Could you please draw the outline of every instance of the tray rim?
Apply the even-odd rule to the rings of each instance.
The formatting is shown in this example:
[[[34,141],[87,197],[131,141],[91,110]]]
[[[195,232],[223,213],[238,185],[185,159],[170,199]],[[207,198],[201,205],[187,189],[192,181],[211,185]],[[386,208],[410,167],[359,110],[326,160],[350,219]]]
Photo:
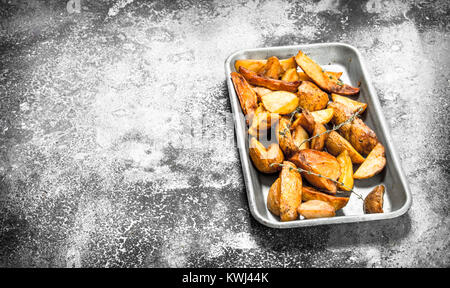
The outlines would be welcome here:
[[[349,44],[338,42],[327,42],[325,43],[301,44],[295,45],[266,47],[258,48],[242,49],[235,52],[228,56],[225,62],[225,71],[227,82],[227,86],[235,125],[237,146],[238,147],[250,211],[253,217],[260,223],[271,228],[293,228],[346,223],[354,223],[390,219],[399,217],[407,212],[410,208],[412,204],[412,197],[408,182],[404,174],[397,151],[393,143],[389,129],[382,111],[378,96],[372,84],[371,77],[367,70],[365,62],[361,54],[357,48]],[[247,52],[258,52],[276,49],[294,49],[298,50],[308,48],[326,47],[324,46],[339,46],[352,50],[359,61],[362,74],[368,89],[368,97],[372,98],[375,112],[379,120],[380,128],[386,139],[386,145],[390,152],[393,161],[393,167],[397,172],[405,191],[406,200],[402,207],[394,211],[385,213],[375,214],[352,215],[327,218],[309,219],[273,223],[267,220],[257,211],[254,196],[255,192],[253,188],[253,180],[250,174],[249,163],[247,155],[244,155],[246,147],[242,137],[238,137],[238,131],[242,130],[237,120],[238,117],[243,117],[236,93],[230,76],[232,64],[231,61],[237,55]]]

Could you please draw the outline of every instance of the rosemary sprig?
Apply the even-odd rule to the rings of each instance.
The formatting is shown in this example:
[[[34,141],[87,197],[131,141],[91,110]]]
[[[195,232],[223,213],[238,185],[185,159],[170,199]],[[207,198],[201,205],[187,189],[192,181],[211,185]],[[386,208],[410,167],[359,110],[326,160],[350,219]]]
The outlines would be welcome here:
[[[308,175],[312,175],[326,179],[332,181],[332,182],[341,186],[349,190],[346,192],[350,192],[356,195],[359,199],[364,200],[362,196],[354,191],[352,188],[348,187],[343,183],[335,180],[333,179],[320,174],[315,173],[301,168],[297,168],[294,170],[297,170],[299,172],[304,172],[308,174]],[[271,167],[277,165],[283,167],[288,165],[276,163],[274,163],[270,164]],[[289,166],[289,169],[291,170],[295,168],[293,168]]]
[[[363,110],[363,109],[361,106],[352,116],[345,121],[340,124],[336,126],[333,125],[333,128],[313,136],[307,139],[306,139],[299,144],[298,147],[300,147],[305,143],[310,141],[315,138],[317,138],[323,135],[339,129],[343,126],[352,122]]]

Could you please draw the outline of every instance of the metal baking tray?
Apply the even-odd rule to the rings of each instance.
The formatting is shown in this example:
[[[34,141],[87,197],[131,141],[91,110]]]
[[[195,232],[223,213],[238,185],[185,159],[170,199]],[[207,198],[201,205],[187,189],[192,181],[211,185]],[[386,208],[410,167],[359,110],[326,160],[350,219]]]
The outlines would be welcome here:
[[[237,145],[238,146],[250,210],[254,218],[264,225],[274,228],[289,228],[344,223],[360,222],[395,218],[407,212],[411,205],[412,197],[405,177],[402,170],[397,152],[394,147],[378,98],[370,80],[366,67],[358,50],[350,45],[339,43],[322,43],[290,46],[249,49],[237,51],[228,57],[225,63],[225,70],[230,100],[235,124]],[[303,51],[314,60],[328,71],[344,72],[341,79],[346,83],[356,86],[359,80],[361,82],[359,95],[350,98],[367,103],[368,107],[362,118],[366,124],[374,130],[378,138],[385,147],[387,164],[384,170],[379,174],[369,179],[355,181],[354,191],[365,197],[376,185],[383,184],[386,188],[384,198],[384,214],[364,214],[362,201],[352,194],[346,207],[336,212],[336,216],[331,218],[305,219],[286,222],[282,222],[267,209],[266,201],[269,188],[279,174],[265,175],[256,170],[249,156],[249,138],[243,113],[230,76],[231,72],[235,71],[234,64],[237,59],[266,59],[271,56],[276,56],[280,59],[288,58],[296,55],[299,50]]]

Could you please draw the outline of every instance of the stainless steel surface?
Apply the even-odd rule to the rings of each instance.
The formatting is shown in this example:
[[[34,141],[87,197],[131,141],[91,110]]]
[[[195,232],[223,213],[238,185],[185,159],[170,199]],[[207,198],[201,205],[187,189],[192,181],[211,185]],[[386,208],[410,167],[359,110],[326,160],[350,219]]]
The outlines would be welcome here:
[[[254,218],[264,225],[275,228],[288,228],[367,221],[388,219],[397,217],[407,212],[411,205],[412,197],[406,179],[403,173],[397,153],[392,143],[385,119],[382,113],[379,101],[360,54],[357,49],[347,44],[335,43],[301,45],[241,50],[229,56],[225,63],[225,70],[228,88],[235,125],[237,141],[250,209]],[[263,175],[256,170],[251,162],[248,152],[248,134],[242,111],[229,74],[234,71],[234,61],[240,59],[265,59],[271,56],[276,56],[281,59],[295,56],[298,50],[302,50],[327,70],[344,72],[341,78],[346,83],[356,85],[359,80],[361,83],[359,96],[351,98],[367,103],[368,107],[362,118],[376,133],[379,139],[386,149],[387,164],[383,172],[376,176],[365,180],[355,180],[354,191],[365,197],[376,185],[384,184],[386,188],[384,199],[384,214],[364,214],[361,200],[352,195],[347,206],[337,212],[336,218],[305,219],[286,222],[282,222],[268,211],[266,201],[269,188],[278,175]]]

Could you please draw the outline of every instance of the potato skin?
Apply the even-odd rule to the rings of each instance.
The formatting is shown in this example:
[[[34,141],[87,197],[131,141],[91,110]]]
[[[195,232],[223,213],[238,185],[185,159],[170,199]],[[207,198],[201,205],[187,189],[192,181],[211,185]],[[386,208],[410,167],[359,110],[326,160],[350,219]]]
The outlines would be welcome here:
[[[328,203],[323,201],[317,200],[310,200],[301,204],[298,208],[298,213],[305,217],[306,219],[323,218],[331,217],[335,216],[335,209]]]
[[[309,138],[309,136],[305,129],[300,125],[298,125],[291,131],[292,133],[292,139],[294,143],[294,144],[297,148],[296,152],[297,151],[303,149],[310,149],[309,142],[306,142],[302,144],[301,144],[303,141]]]
[[[297,152],[299,149],[294,142],[293,139],[290,128],[289,127],[290,121],[288,117],[286,116],[282,116],[279,120],[276,130],[276,134],[277,140],[282,151],[285,153],[286,157],[288,157],[293,154]]]
[[[299,81],[299,77],[296,68],[292,68],[287,70],[286,71],[282,76],[281,80],[290,82]]]
[[[303,169],[329,178],[335,180],[337,180],[341,173],[339,164],[335,157],[323,151],[319,151],[311,149],[303,149],[293,155],[289,160],[299,167]],[[315,186],[326,190],[332,194],[336,194],[337,188],[336,184],[328,179],[320,177],[303,172],[302,174],[308,182]]]
[[[311,149],[319,150],[319,151],[323,150],[324,146],[325,146],[325,142],[328,136],[328,133],[325,133],[327,130],[324,125],[317,122],[316,121],[315,126],[313,133],[313,137],[314,136],[321,134],[323,134],[321,136],[314,138],[311,141]]]
[[[254,72],[258,72],[267,62],[267,60],[259,59],[243,59],[239,60],[235,60],[235,70],[239,72],[239,67],[243,67]],[[295,60],[294,57],[289,57],[291,58],[279,60],[282,68],[285,71],[291,68],[296,68],[297,65]]]
[[[271,186],[267,197],[267,207],[272,214],[279,216],[280,214],[280,204],[281,184],[281,179],[279,176]]]
[[[297,119],[292,123],[291,128],[291,129],[295,129],[296,125],[301,125],[308,133],[312,134],[314,131],[315,126],[315,122],[314,118],[311,113],[306,110],[303,110],[302,113],[296,113],[296,115],[295,115]]]
[[[257,139],[252,137],[250,141],[249,150],[249,154],[252,161],[257,169],[258,170],[263,173],[274,173],[280,170],[280,167],[277,165],[270,166],[274,163],[281,164],[284,160],[284,156],[278,144],[274,143],[270,144],[267,150]]]
[[[242,110],[245,115],[252,113],[257,109],[257,98],[256,94],[244,77],[238,73],[232,71],[231,76],[232,80],[241,105]]]
[[[325,143],[327,150],[331,155],[337,156],[344,151],[347,151],[352,161],[352,163],[359,164],[363,163],[365,159],[364,157],[359,154],[347,140],[338,133],[334,131],[333,131],[329,133],[327,139]]]
[[[366,159],[356,171],[353,176],[354,179],[366,179],[374,176],[382,171],[386,165],[385,150],[384,146],[379,142],[369,154]]]
[[[319,191],[311,187],[306,186],[302,186],[302,201],[307,202],[305,201],[314,200],[318,200],[326,202],[333,206],[335,210],[336,211],[346,206],[349,200],[349,197],[340,197],[327,194]]]
[[[284,161],[283,164],[286,166],[283,166],[280,175],[281,180],[280,199],[280,217],[281,221],[290,221],[298,219],[298,213],[297,209],[301,203],[302,195],[302,179],[300,173],[296,169],[297,167],[292,163],[288,161]]]
[[[378,185],[368,194],[364,200],[364,213],[368,214],[379,213],[383,213],[383,198],[385,190],[385,187],[382,185]]]
[[[242,75],[250,84],[258,86],[262,86],[272,90],[281,90],[291,92],[296,92],[300,83],[300,81],[289,82],[275,79],[268,78],[260,75],[241,66],[240,65],[239,71]]]
[[[258,73],[272,79],[279,79],[282,74],[284,71],[282,67],[278,58],[274,56],[268,58],[266,63],[261,69]]]
[[[324,109],[326,107],[329,100],[328,94],[324,92],[318,87],[314,83],[307,81],[303,81],[299,87],[298,90],[299,104],[302,108],[306,109],[311,112]]]

